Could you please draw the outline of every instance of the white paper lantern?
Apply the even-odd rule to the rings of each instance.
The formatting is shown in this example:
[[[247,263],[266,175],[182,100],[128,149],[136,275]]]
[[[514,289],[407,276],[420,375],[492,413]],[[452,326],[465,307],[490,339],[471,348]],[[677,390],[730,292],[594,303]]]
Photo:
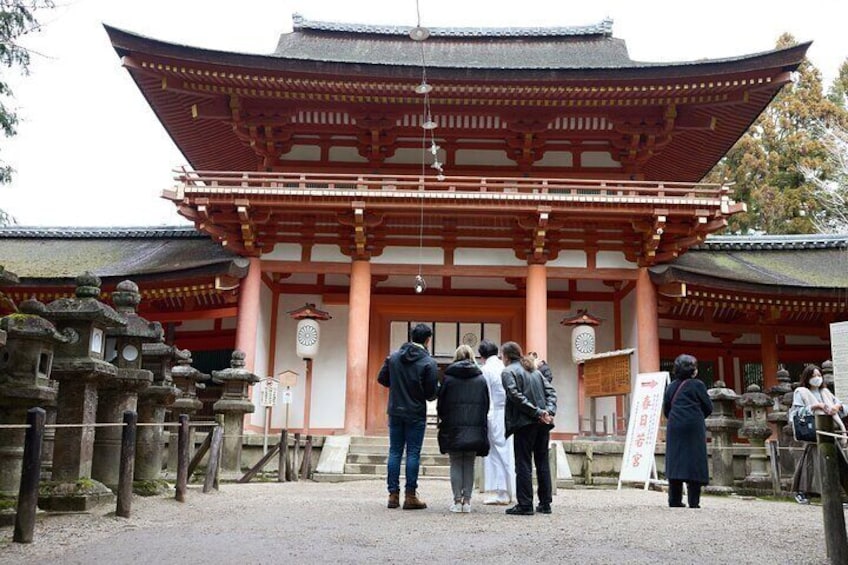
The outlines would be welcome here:
[[[595,331],[593,326],[589,325],[578,325],[573,328],[571,341],[572,343],[572,357],[575,362],[581,361],[595,354]]]
[[[297,347],[297,355],[304,359],[314,359],[318,352],[320,337],[320,327],[317,320],[309,318],[300,319],[297,325],[296,337]]]

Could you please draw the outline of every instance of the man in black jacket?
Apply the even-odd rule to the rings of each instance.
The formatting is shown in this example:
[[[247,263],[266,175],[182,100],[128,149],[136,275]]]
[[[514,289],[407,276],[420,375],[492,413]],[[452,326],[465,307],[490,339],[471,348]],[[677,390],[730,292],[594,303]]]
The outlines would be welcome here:
[[[416,496],[420,457],[426,424],[426,401],[435,399],[438,391],[437,364],[429,354],[428,344],[433,332],[426,324],[418,324],[411,330],[411,341],[387,357],[378,375],[378,382],[389,389],[389,395],[387,412],[389,421],[389,449],[387,479],[389,496],[387,508],[397,508],[399,504],[399,479],[401,458],[406,447],[406,475],[404,509],[424,509],[427,505]]]
[[[546,514],[551,514],[552,482],[548,458],[550,429],[554,427],[553,423],[556,412],[556,393],[550,382],[544,378],[530,357],[523,357],[520,346],[514,342],[507,342],[502,345],[502,353],[506,366],[502,373],[502,381],[507,397],[505,416],[506,437],[514,434],[514,446],[516,477],[516,491],[517,505],[506,510],[507,515],[533,515],[532,467],[534,461],[536,466],[539,503],[535,511]]]

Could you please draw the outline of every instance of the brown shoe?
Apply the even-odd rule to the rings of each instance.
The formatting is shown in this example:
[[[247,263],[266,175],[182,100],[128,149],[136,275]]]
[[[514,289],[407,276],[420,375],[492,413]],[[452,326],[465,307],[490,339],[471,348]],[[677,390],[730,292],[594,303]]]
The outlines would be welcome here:
[[[403,505],[403,509],[408,509],[412,510],[419,509],[423,509],[427,508],[426,503],[420,500],[417,496],[416,491],[407,491],[405,494],[405,499]]]
[[[387,508],[391,509],[400,507],[399,498],[399,492],[390,492],[388,500]]]

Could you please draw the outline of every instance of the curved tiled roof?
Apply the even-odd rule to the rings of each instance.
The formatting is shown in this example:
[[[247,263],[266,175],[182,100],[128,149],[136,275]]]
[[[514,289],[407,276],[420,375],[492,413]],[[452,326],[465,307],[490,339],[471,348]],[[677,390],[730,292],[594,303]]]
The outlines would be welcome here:
[[[186,276],[225,274],[243,276],[246,271],[246,261],[191,227],[0,227],[0,265],[18,274],[22,284],[62,284],[87,270],[103,278],[131,277],[137,281],[144,278],[158,278],[173,279]]]
[[[654,283],[683,282],[709,287],[756,292],[786,294],[798,294],[845,293],[848,289],[848,235],[795,235],[789,236],[710,236],[699,246],[690,248],[687,253],[668,264],[650,267]]]

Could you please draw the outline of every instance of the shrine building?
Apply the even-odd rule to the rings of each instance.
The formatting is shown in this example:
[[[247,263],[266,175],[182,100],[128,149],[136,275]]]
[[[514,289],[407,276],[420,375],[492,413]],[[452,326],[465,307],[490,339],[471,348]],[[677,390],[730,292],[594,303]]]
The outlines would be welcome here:
[[[300,374],[290,407],[290,427],[321,433],[377,434],[386,432],[386,392],[375,379],[384,357],[406,340],[410,324],[427,321],[435,329],[431,349],[440,364],[449,362],[458,344],[513,340],[549,361],[560,401],[554,437],[578,434],[586,401],[578,364],[572,354],[572,329],[561,322],[584,310],[598,322],[588,354],[633,349],[630,373],[662,370],[681,352],[698,356],[704,377],[741,390],[752,382],[771,387],[779,364],[793,367],[830,358],[828,323],[848,319],[848,238],[833,236],[716,236],[744,206],[733,201],[728,187],[700,182],[790,79],[810,44],[729,58],[673,63],[631,61],[624,41],[612,36],[612,21],[578,27],[522,28],[431,28],[427,38],[411,38],[410,27],[313,22],[294,15],[294,30],[281,36],[275,53],[255,55],[208,50],[163,42],[106,26],[112,45],[146,101],[189,163],[164,195],[195,228],[136,233],[133,241],[164,249],[176,239],[193,242],[195,272],[167,257],[137,283],[154,300],[140,310],[148,319],[172,322],[171,337],[194,352],[237,348],[246,351],[248,368],[263,376],[293,370]],[[320,324],[320,346],[308,384],[296,348],[296,321],[288,313],[310,303],[332,316]],[[0,262],[21,276],[21,294],[50,286],[5,255]],[[624,397],[598,398],[597,415],[626,414]],[[36,246],[43,235],[1,231],[0,241]],[[104,234],[66,236],[76,242],[123,237],[120,229]],[[283,406],[275,406],[271,429],[283,427]],[[262,431],[264,413],[257,409],[248,429]],[[204,292],[188,290],[202,280]]]

